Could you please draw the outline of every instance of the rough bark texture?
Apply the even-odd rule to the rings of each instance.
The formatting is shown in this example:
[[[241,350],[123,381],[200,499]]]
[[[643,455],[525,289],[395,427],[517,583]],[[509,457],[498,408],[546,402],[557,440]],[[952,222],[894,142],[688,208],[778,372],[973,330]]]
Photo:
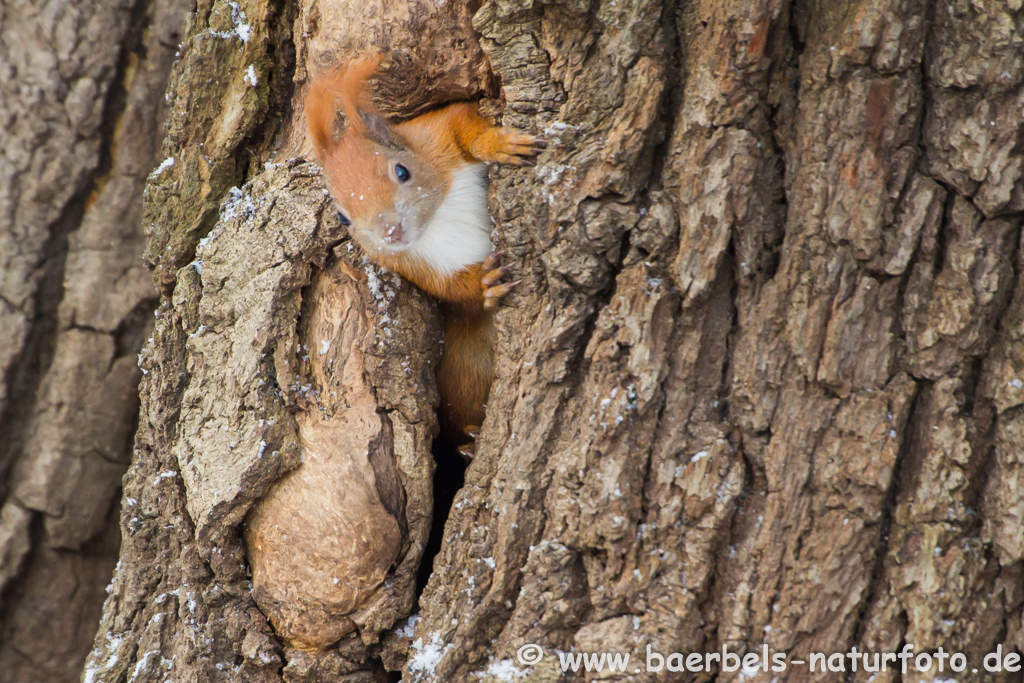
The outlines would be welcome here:
[[[44,3],[16,0],[0,6],[0,128],[4,139],[0,160],[0,668],[2,680],[14,683],[77,681],[91,644],[118,551],[117,509],[122,476],[128,465],[138,406],[136,357],[150,328],[157,295],[140,256],[146,240],[141,225],[143,186],[158,160],[165,106],[163,95],[187,10],[180,0]]]
[[[143,354],[142,411],[133,464],[125,480],[122,555],[86,674],[89,681],[364,681],[404,668],[405,680],[558,680],[556,651],[629,651],[641,668],[647,645],[659,652],[780,652],[805,661],[810,652],[954,650],[979,669],[985,652],[1024,649],[1024,449],[1024,284],[1020,283],[1024,107],[1024,12],[1020,3],[905,0],[700,0],[679,6],[658,0],[488,1],[470,11],[457,3],[304,1],[279,5],[253,1],[198,5],[172,76],[170,123],[164,153],[175,162],[150,180],[145,221],[161,299],[154,335]],[[495,244],[514,255],[522,285],[499,316],[498,374],[475,457],[449,516],[429,583],[416,605],[412,582],[433,513],[429,486],[436,320],[425,297],[350,250],[302,144],[301,103],[309,72],[381,46],[402,53],[377,88],[381,106],[400,117],[453,98],[499,94],[505,124],[547,135],[551,145],[534,170],[491,170]],[[314,485],[358,497],[386,551],[346,576],[369,580],[356,597],[334,593],[326,575],[284,571],[283,591],[316,592],[328,618],[315,623],[339,643],[318,655],[283,646],[252,597],[242,520],[302,507]],[[333,470],[358,481],[311,475],[309,430],[336,431]],[[786,680],[929,680],[935,673],[817,673],[792,665]],[[278,603],[257,587],[257,600],[287,638],[302,601]],[[679,680],[681,674],[563,674],[566,679]],[[548,655],[531,668],[515,659],[522,643],[539,643]],[[318,543],[332,550],[351,529],[332,534],[326,525]],[[404,509],[388,486],[398,473]],[[991,680],[969,669],[956,680]]]

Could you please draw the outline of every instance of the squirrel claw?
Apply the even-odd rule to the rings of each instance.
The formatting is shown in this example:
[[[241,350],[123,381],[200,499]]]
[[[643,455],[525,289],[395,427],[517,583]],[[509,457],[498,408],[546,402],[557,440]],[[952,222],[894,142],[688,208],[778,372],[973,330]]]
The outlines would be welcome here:
[[[521,280],[510,283],[502,284],[487,288],[484,292],[484,303],[483,305],[486,310],[492,310],[498,306],[500,299],[510,292],[516,286],[521,283]]]
[[[490,270],[483,275],[481,279],[482,284],[489,288],[498,281],[511,270],[513,264],[506,264],[506,265],[496,268]]]
[[[502,147],[495,156],[496,162],[519,166],[533,166],[536,162],[531,159],[547,148],[547,142],[539,137],[512,130],[502,130]]]
[[[476,454],[476,450],[475,442],[479,435],[481,427],[476,425],[471,425],[463,427],[463,432],[473,440],[470,442],[462,445],[457,448],[458,452],[465,458],[468,460],[472,460]]]
[[[501,262],[506,253],[506,250],[499,250],[491,253],[483,262],[483,269],[486,271],[490,271],[496,269]]]

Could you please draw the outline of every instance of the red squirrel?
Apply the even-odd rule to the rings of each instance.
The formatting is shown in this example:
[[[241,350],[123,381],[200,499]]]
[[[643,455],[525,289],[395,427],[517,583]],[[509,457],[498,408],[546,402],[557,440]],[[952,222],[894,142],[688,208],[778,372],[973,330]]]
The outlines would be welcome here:
[[[455,102],[399,124],[390,124],[370,101],[366,81],[377,72],[382,56],[350,62],[315,79],[305,100],[306,125],[340,218],[370,260],[396,272],[440,301],[444,318],[444,350],[437,372],[442,429],[453,438],[467,435],[474,439],[484,417],[484,406],[493,378],[493,308],[518,282],[500,283],[509,266],[500,267],[500,253],[494,253],[490,239],[491,222],[487,206],[487,163],[527,164],[545,145],[540,138],[490,124],[479,114],[476,102]],[[339,106],[348,123],[344,133],[336,140],[333,129]],[[459,449],[469,457],[473,451],[472,442]]]

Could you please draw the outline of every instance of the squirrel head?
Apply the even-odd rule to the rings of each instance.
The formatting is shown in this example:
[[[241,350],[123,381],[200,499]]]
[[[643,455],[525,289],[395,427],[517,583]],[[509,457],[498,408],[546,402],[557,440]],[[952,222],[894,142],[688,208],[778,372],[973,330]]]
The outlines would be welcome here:
[[[366,82],[375,73],[382,58],[378,56],[352,62],[320,76],[313,83],[305,102],[307,127],[341,220],[364,250],[398,254],[414,245],[446,195],[449,173],[428,154],[398,132],[371,103],[366,93]],[[339,104],[347,119],[347,128],[338,140],[332,133]]]

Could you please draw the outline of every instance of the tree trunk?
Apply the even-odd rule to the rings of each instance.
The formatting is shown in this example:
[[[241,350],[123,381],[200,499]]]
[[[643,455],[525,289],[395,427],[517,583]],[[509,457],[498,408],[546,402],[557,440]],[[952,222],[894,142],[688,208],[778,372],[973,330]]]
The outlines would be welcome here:
[[[250,0],[197,7],[171,78],[166,163],[149,179],[144,223],[161,300],[152,337],[142,354],[141,412],[133,462],[124,481],[122,554],[86,673],[87,681],[371,681],[401,670],[405,680],[732,680],[741,675],[718,665],[702,673],[645,670],[649,653],[784,653],[787,671],[746,671],[754,680],[992,680],[981,664],[987,652],[1022,650],[1024,285],[1019,281],[1024,83],[1024,13],[1019,4],[885,0],[842,2],[604,0],[592,2],[359,2]],[[498,315],[497,375],[475,458],[464,474],[432,448],[439,327],[431,301],[404,281],[368,263],[339,226],[303,137],[302,99],[312,74],[336,62],[383,48],[394,52],[375,94],[389,114],[407,117],[435,104],[483,95],[507,125],[547,136],[550,145],[535,169],[491,169],[495,247],[508,251],[523,282]],[[964,652],[964,673],[850,670],[810,673],[811,653],[898,652],[906,644],[921,652]],[[628,672],[560,673],[558,652],[630,652]],[[516,656],[525,643],[542,647],[539,662]],[[421,565],[432,572],[420,595],[414,578]],[[430,519],[444,537],[432,558]]]
[[[181,0],[55,3],[13,0],[0,6],[0,125],[3,129],[3,151],[0,157],[0,618],[0,678],[11,683],[79,681],[118,552],[117,507],[122,477],[129,463],[138,407],[136,357],[152,325],[156,293],[140,255],[146,240],[141,226],[142,194],[146,177],[157,163],[165,106],[163,94],[186,14]]]

